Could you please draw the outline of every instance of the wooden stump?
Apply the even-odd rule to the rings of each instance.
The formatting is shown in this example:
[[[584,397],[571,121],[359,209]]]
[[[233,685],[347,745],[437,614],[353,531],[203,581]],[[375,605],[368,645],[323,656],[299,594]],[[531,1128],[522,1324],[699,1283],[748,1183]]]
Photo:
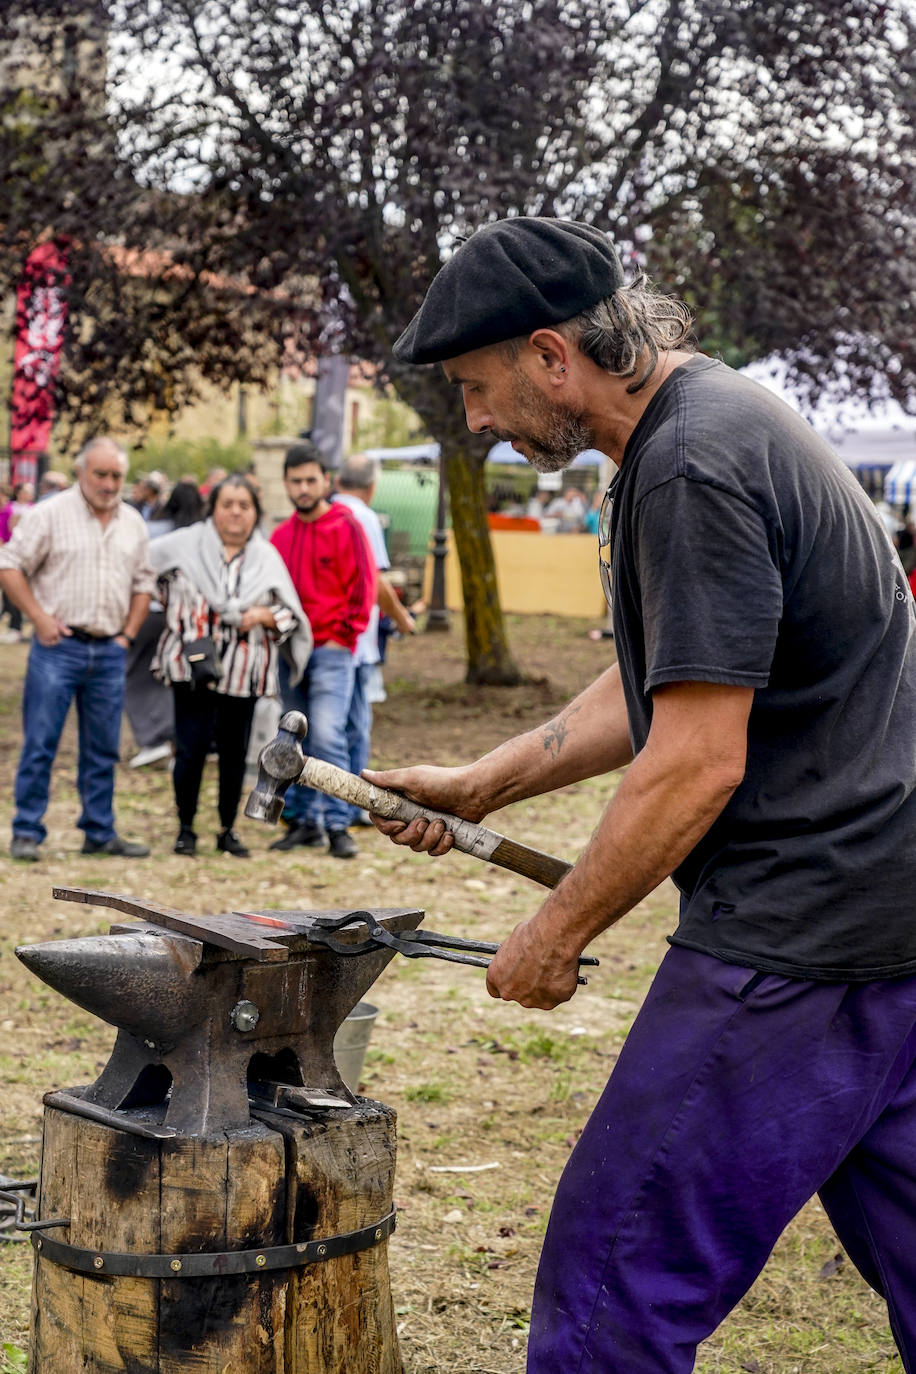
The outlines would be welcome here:
[[[289,1147],[289,1204],[295,1240],[358,1230],[386,1216],[393,1206],[395,1113],[385,1105],[361,1099],[354,1111],[328,1114],[309,1126],[285,1120],[282,1129]],[[352,1374],[401,1374],[385,1243],[347,1256],[302,1268],[291,1274],[287,1305],[291,1336],[287,1368],[291,1374],[317,1374],[329,1371]]]
[[[50,1107],[45,1116],[39,1203],[40,1218],[70,1217],[70,1229],[52,1230],[47,1235],[99,1253],[180,1254],[247,1250],[299,1243],[360,1229],[382,1220],[392,1209],[395,1155],[395,1113],[383,1105],[361,1098],[354,1107],[308,1119],[265,1113],[247,1129],[203,1138],[148,1139]],[[386,1241],[367,1250],[299,1268],[206,1278],[88,1277],[63,1268],[36,1250],[32,1308],[32,1374],[304,1374],[401,1374],[388,1272]]]

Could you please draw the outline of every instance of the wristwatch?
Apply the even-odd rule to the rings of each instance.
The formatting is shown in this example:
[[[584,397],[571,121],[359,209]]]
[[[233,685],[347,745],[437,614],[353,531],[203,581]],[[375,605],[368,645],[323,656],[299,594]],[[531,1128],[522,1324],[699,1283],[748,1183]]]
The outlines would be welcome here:
[[[125,630],[121,630],[114,638],[122,638],[126,640],[129,647],[133,647],[135,642],[135,637],[131,636]]]

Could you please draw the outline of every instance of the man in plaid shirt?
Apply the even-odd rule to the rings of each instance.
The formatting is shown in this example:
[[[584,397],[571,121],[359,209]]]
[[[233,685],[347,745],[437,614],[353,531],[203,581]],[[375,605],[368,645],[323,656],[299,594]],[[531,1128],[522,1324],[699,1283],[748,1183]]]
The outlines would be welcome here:
[[[0,548],[0,588],[32,621],[34,629],[23,694],[24,741],[16,778],[11,857],[34,862],[47,833],[43,819],[49,800],[51,771],[70,704],[75,698],[79,725],[78,787],[83,807],[76,825],[85,832],[82,853],[142,857],[149,853],[147,846],[123,840],[116,832],[113,809],[114,775],[120,752],[120,732],[127,653],[146,616],[154,584],[143,517],[120,500],[128,461],[125,450],[112,440],[100,436],[88,442],[76,459],[77,483],[51,501],[38,503],[18,524],[9,543]]]

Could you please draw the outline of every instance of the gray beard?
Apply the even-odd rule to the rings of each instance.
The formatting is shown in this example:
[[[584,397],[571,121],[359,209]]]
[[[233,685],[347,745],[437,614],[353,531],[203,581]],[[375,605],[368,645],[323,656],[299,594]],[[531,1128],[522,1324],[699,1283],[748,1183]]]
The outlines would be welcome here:
[[[558,416],[551,433],[544,440],[544,446],[529,443],[530,451],[528,461],[540,473],[553,473],[561,471],[568,467],[579,453],[592,446],[592,435],[585,423],[577,417],[570,415]]]
[[[525,432],[503,434],[495,431],[495,437],[505,440],[519,439],[531,451],[523,456],[539,473],[556,473],[568,467],[580,452],[591,447],[593,443],[592,432],[581,417],[548,401],[520,371],[516,375],[515,402],[526,410],[532,429]]]

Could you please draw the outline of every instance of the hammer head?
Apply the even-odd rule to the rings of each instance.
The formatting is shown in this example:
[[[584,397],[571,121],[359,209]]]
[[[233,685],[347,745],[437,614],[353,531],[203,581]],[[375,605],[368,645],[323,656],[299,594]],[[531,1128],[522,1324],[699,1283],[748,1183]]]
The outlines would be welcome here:
[[[281,717],[277,737],[263,748],[259,756],[257,782],[247,801],[244,811],[246,817],[274,824],[278,821],[282,812],[287,788],[298,780],[305,762],[302,745],[308,729],[305,714],[291,710]]]

